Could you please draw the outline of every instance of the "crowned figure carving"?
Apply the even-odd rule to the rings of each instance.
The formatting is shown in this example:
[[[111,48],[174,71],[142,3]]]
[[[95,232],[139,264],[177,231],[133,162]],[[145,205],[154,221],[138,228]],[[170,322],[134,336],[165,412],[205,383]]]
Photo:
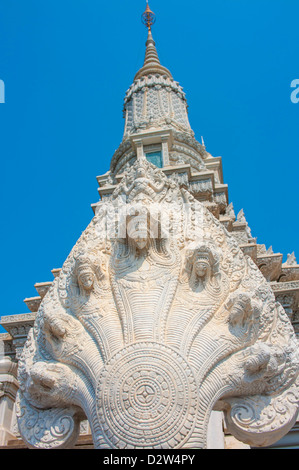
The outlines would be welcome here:
[[[276,301],[270,286],[254,262],[242,252],[236,240],[203,203],[195,198],[188,189],[138,154],[127,168],[111,194],[97,205],[95,216],[74,247],[41,304],[19,363],[18,422],[21,435],[30,448],[61,448],[73,446],[78,436],[80,421],[88,419],[95,448],[103,449],[153,449],[206,448],[209,419],[213,410],[223,410],[230,432],[244,442],[258,446],[268,445],[280,438],[294,425],[298,410],[298,344],[291,324],[283,308]],[[135,84],[140,90],[143,73],[142,68]],[[151,36],[146,46],[153,52],[154,44]],[[155,73],[159,75],[159,65],[155,57]],[[168,88],[169,100],[173,90]]]

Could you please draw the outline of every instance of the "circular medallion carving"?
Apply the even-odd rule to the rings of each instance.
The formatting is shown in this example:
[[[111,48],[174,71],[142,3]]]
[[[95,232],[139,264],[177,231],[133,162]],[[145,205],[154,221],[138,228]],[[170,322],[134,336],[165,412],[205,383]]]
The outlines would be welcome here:
[[[151,342],[147,343],[143,342],[131,345],[118,352],[104,367],[97,388],[97,408],[103,434],[111,447],[119,448],[177,448],[182,446],[188,439],[192,431],[197,409],[197,392],[196,381],[190,368],[184,359],[175,351],[163,345]]]

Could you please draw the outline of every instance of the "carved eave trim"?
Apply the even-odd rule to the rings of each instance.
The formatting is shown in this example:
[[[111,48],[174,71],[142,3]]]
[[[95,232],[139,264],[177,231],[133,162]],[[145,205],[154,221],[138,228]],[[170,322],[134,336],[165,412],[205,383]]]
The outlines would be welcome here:
[[[52,284],[53,281],[48,281],[50,282],[46,282],[36,283],[34,286],[36,289],[38,293],[41,298],[42,299],[43,299]]]
[[[98,206],[102,204],[102,201],[99,201],[99,202],[91,204],[91,208],[92,208],[94,214],[96,214],[96,210]]]
[[[98,192],[101,198],[104,196],[112,194],[114,190],[117,186],[118,185],[108,185],[102,188],[98,188]]]
[[[220,211],[219,206],[216,202],[207,200],[208,199],[203,200],[201,201],[204,206],[213,214],[216,219],[219,219],[220,215]],[[198,198],[197,198],[198,200],[200,199]]]
[[[12,338],[12,345],[17,358],[19,358],[22,351],[28,335],[29,331],[33,327],[36,315],[36,313],[29,313],[25,314],[21,314],[2,317],[0,322],[3,327],[9,332]]]
[[[33,297],[24,299],[24,302],[27,306],[31,312],[37,312],[41,302],[41,297],[39,296],[35,296],[37,297]]]
[[[268,281],[272,281],[277,280],[281,272],[281,265],[283,257],[283,255],[278,253],[278,254],[273,253],[268,255],[257,256],[257,260],[256,262],[263,275],[265,276]]]
[[[203,170],[203,171],[192,173],[190,180],[192,182],[204,180],[209,179],[211,179],[213,187],[214,190],[215,186],[215,174],[213,171]]]
[[[4,355],[10,357],[14,358],[15,356],[15,351],[13,345],[13,340],[12,336],[8,333],[0,333],[0,341],[3,342],[4,346]]]
[[[219,219],[221,223],[226,229],[228,232],[232,232],[232,230],[233,218],[225,215],[220,215]]]
[[[211,198],[215,193],[216,186],[214,177],[214,173],[203,171],[205,172],[199,173],[193,173],[189,179],[189,184],[188,189],[190,192],[197,199],[201,198],[201,199],[205,198],[211,202]],[[217,194],[223,194],[223,191]]]
[[[191,165],[189,164],[180,164],[182,165],[174,166],[170,166],[162,168],[163,173],[167,176],[169,177],[171,174],[176,173],[180,174],[181,173],[187,173],[188,175],[188,180],[190,180],[191,176]]]
[[[109,171],[105,173],[105,174],[97,176],[96,178],[99,185],[100,186],[102,186],[106,184],[107,180],[111,174],[111,172]]]
[[[245,222],[240,222],[236,221],[234,222],[233,222],[232,226],[232,230],[233,232],[237,232],[241,231],[241,232],[245,230],[247,226],[247,223]]]
[[[271,282],[271,286],[274,293],[284,294],[284,293],[288,294],[294,292],[299,292],[299,280],[295,281],[283,282]]]
[[[133,147],[136,152],[139,142],[141,141],[143,146],[149,145],[157,143],[162,143],[162,139],[166,139],[168,144],[169,150],[171,149],[173,142],[173,133],[171,129],[163,130],[157,128],[152,130],[144,131],[145,132],[130,135],[130,139]]]
[[[58,277],[61,271],[61,268],[56,268],[52,270],[51,269],[52,275],[53,273],[54,278]]]
[[[228,194],[228,186],[227,184],[217,183],[215,185],[215,193],[224,192],[227,194]]]
[[[292,308],[296,310],[298,308],[299,298],[299,281],[295,282],[289,281],[291,282],[276,283],[278,282],[271,283],[271,286],[276,298],[278,299],[282,297],[283,296],[288,296],[293,298],[292,302],[290,304]]]
[[[205,159],[205,164],[207,168],[208,169],[213,171],[217,173],[219,178],[220,183],[223,183],[223,177],[222,158],[220,157],[213,157]]]
[[[257,245],[254,243],[250,243],[246,244],[240,245],[240,247],[244,254],[249,256],[254,262],[256,262],[257,256]]]
[[[280,281],[283,282],[288,281],[299,280],[299,265],[290,266],[284,265],[282,265],[282,268],[280,277]]]
[[[279,260],[281,261],[283,257],[283,255],[279,253],[275,253],[271,254],[267,254],[259,255],[258,258],[258,262],[264,263],[268,263],[270,261],[274,261],[274,260],[278,261]]]
[[[225,195],[226,200],[226,204],[227,206],[229,202],[228,191],[228,186],[227,184],[217,183],[215,185],[214,191],[214,195],[216,196],[221,193],[224,193]]]
[[[30,313],[21,314],[5,316],[1,317],[0,322],[1,326],[7,330],[10,334],[13,340],[14,339],[27,336],[29,330],[33,325],[36,317],[36,313]]]
[[[271,286],[277,301],[279,301],[283,306],[283,307],[288,309],[291,308],[292,310],[291,315],[290,315],[293,320],[296,316],[296,312],[299,306],[299,281],[292,281],[288,282],[275,282],[271,283]],[[292,320],[293,326],[295,324]]]

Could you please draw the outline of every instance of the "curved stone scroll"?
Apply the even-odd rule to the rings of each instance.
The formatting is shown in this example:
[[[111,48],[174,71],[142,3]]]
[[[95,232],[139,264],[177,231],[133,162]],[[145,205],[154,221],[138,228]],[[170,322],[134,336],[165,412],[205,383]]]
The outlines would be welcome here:
[[[18,419],[22,437],[33,447],[73,445],[77,420],[84,415],[88,419],[95,448],[206,448],[209,418],[213,409],[225,409],[231,433],[253,445],[267,445],[283,436],[291,426],[297,414],[298,372],[299,356],[297,339],[284,309],[276,301],[270,286],[253,261],[242,252],[235,239],[209,211],[179,184],[167,178],[162,172],[144,159],[136,162],[124,175],[110,199],[99,204],[94,218],[74,247],[41,304],[19,362],[20,410],[27,410],[31,420],[20,411]]]
[[[24,398],[19,395],[16,402],[16,411],[19,429],[22,436],[29,448],[50,449],[67,448],[71,447],[76,443],[80,430],[80,420],[78,416],[78,411],[73,408],[66,408],[64,409],[54,408],[43,410],[32,407]]]
[[[233,398],[226,401],[229,409],[225,411],[225,417],[228,431],[238,439],[252,446],[257,447],[271,446],[291,430],[296,421],[298,413],[298,388],[294,386],[287,391],[278,396],[256,396],[240,398]]]

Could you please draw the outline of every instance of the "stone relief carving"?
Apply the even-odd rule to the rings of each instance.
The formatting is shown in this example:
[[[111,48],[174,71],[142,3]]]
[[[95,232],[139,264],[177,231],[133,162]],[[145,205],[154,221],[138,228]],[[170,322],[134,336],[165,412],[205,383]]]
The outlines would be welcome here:
[[[124,137],[127,138],[130,134],[135,133],[153,126],[162,128],[166,128],[172,126],[180,131],[191,133],[191,130],[188,118],[185,94],[181,86],[171,78],[158,74],[144,76],[140,79],[135,80],[127,92],[124,102],[124,115],[126,119],[125,126]]]
[[[81,421],[88,420],[95,448],[205,448],[207,444],[207,427],[212,410],[223,410],[230,430],[237,438],[254,445],[267,445],[275,441],[292,427],[298,411],[298,346],[292,326],[283,308],[276,301],[270,286],[251,259],[243,254],[235,239],[210,212],[187,191],[143,158],[128,169],[109,200],[98,205],[95,217],[80,238],[42,301],[19,363],[20,388],[17,401],[17,411],[20,433],[30,447],[48,448],[72,446],[77,438]]]
[[[235,218],[235,213],[233,203],[231,202],[226,208],[225,215],[232,218],[234,221],[236,217]]]
[[[284,266],[297,266],[297,263],[294,251],[293,253],[287,255],[287,260],[284,264]]]

